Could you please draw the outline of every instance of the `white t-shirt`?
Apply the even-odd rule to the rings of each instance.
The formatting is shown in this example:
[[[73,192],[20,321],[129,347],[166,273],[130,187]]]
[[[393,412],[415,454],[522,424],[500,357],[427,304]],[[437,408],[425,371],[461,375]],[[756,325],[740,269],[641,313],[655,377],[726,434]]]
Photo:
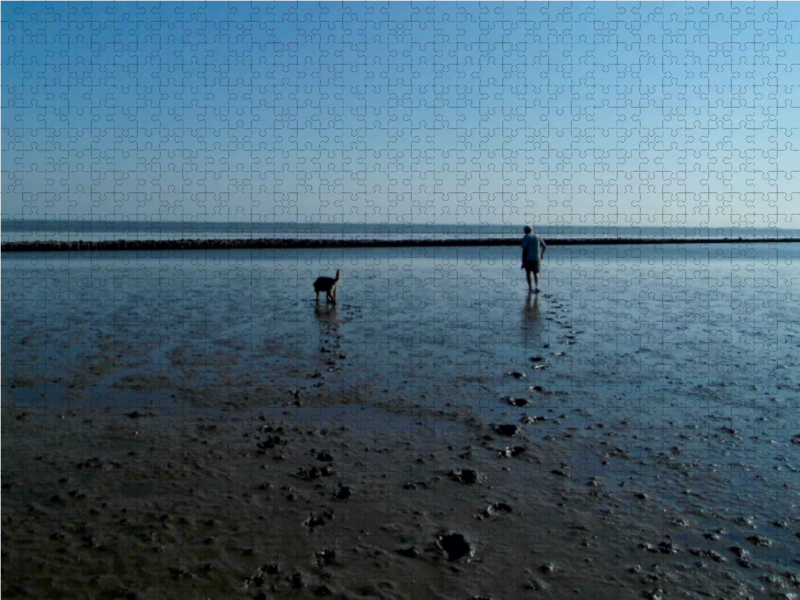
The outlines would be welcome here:
[[[521,246],[523,249],[527,248],[526,256],[528,261],[540,261],[540,247],[545,247],[543,240],[537,235],[525,234],[522,240]]]

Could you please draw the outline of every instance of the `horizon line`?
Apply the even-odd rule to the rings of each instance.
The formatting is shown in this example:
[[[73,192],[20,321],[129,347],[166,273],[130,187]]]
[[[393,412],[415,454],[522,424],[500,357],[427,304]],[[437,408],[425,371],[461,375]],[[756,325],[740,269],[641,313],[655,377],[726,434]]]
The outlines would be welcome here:
[[[327,222],[285,221],[197,220],[185,220],[163,219],[152,220],[142,219],[134,220],[123,218],[116,219],[64,218],[21,217],[0,215],[0,221],[20,222],[31,221],[49,222],[118,223],[135,223],[214,224],[281,224],[313,226],[318,225],[369,225],[394,226],[465,227],[469,226],[482,227],[523,227],[531,224],[521,221],[517,223],[486,223],[482,222],[470,223],[446,222],[441,223],[427,222],[409,222],[405,223],[376,221],[372,222],[352,221]],[[531,225],[534,229],[539,228],[593,227],[598,228],[640,228],[645,227],[666,229],[677,228],[734,229],[744,228],[763,229],[794,229],[794,227],[783,227],[764,225],[734,225],[686,224],[682,225],[650,224],[634,225],[630,224],[618,225],[575,223],[545,224],[540,223]]]

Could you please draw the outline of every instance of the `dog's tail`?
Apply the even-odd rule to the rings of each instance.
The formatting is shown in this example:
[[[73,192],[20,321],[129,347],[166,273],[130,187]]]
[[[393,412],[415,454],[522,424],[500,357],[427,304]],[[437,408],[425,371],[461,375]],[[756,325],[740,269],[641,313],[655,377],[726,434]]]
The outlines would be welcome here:
[[[337,281],[338,282],[341,278],[341,270],[337,269],[336,274],[335,281]]]

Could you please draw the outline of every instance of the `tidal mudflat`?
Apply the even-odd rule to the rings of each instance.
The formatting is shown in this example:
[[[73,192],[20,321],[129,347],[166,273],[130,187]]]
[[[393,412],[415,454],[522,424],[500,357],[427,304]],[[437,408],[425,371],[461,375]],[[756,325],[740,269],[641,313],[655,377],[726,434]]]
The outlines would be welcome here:
[[[800,309],[791,293],[800,278],[800,248],[789,243],[766,246],[552,248],[546,264],[543,295],[527,296],[515,249],[489,248],[193,252],[3,255],[3,595],[10,597],[307,597],[311,595],[354,598],[681,597],[789,597],[800,592],[798,368],[796,354]],[[344,274],[338,306],[315,305],[311,281],[340,267]]]

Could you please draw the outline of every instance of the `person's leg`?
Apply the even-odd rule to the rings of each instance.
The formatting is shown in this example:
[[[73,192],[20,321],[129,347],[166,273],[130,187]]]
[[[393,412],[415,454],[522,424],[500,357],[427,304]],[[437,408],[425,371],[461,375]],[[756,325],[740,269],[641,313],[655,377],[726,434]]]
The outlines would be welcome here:
[[[525,268],[526,273],[526,277],[528,289],[530,291],[534,290],[533,289],[531,285],[531,270],[526,266],[526,270]]]
[[[540,262],[537,262],[534,267],[533,272],[534,276],[535,286],[534,292],[537,293],[540,291],[539,286]]]

